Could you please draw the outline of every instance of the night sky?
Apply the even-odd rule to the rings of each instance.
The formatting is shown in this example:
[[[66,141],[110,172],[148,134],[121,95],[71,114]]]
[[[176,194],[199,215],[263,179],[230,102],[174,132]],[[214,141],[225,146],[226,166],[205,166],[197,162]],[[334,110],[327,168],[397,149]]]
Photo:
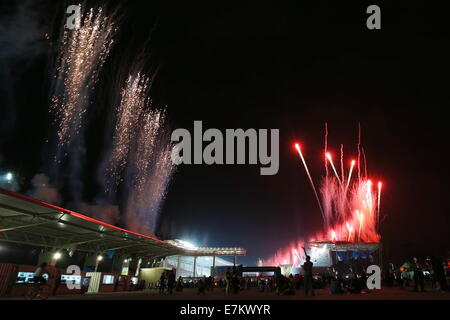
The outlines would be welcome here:
[[[178,238],[188,240],[198,245],[246,247],[248,256],[237,261],[254,265],[258,257],[268,257],[291,241],[307,237],[322,229],[322,220],[303,168],[292,146],[294,141],[301,141],[311,172],[318,178],[323,172],[323,145],[324,121],[329,125],[329,149],[338,152],[341,142],[348,157],[355,156],[359,121],[370,175],[384,182],[381,213],[384,218],[381,229],[385,253],[397,263],[411,255],[446,254],[450,244],[448,110],[449,106],[450,42],[447,14],[441,7],[413,1],[366,2],[320,1],[247,2],[239,1],[160,1],[108,1],[107,8],[119,7],[122,23],[117,42],[101,74],[90,119],[87,140],[87,162],[83,173],[85,184],[84,198],[89,202],[102,188],[91,180],[105,138],[101,132],[107,121],[104,116],[116,92],[111,90],[116,74],[131,64],[135,54],[145,46],[150,49],[143,57],[148,72],[159,68],[152,89],[152,97],[157,105],[166,105],[171,128],[186,128],[193,132],[193,120],[203,120],[203,128],[255,128],[280,129],[280,170],[276,176],[259,176],[259,165],[209,166],[203,165],[179,166],[172,180],[162,209],[157,234],[163,238]],[[2,1],[0,27],[0,169],[13,171],[18,177],[21,192],[26,192],[34,175],[48,168],[50,150],[46,142],[53,134],[49,112],[51,60],[55,53],[54,41],[44,40],[43,34],[48,33],[51,39],[60,25],[65,6],[62,1]],[[382,30],[366,29],[366,7],[378,3],[382,12]],[[34,19],[18,24],[13,18],[21,2],[31,8],[28,12]]]

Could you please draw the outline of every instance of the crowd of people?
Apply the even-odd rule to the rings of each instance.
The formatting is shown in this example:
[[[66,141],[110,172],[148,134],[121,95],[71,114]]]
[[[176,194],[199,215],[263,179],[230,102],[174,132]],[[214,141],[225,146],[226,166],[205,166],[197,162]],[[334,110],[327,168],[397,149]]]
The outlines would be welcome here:
[[[242,291],[256,288],[260,292],[273,292],[279,295],[286,294],[286,295],[293,294],[298,290],[304,289],[307,296],[314,296],[314,288],[323,288],[325,285],[324,278],[320,277],[313,278],[313,264],[307,256],[307,260],[303,266],[304,274],[286,277],[280,274],[273,276],[243,277],[238,268],[234,266],[227,269],[224,277],[214,279],[211,276],[207,277],[192,279],[183,279],[181,276],[175,281],[175,270],[167,270],[162,273],[157,284],[157,288],[160,294],[172,294],[174,289],[181,292],[185,287],[196,288],[199,295],[204,294],[211,291],[215,288],[222,290],[227,294],[237,294]]]
[[[223,277],[210,277],[184,279],[180,277],[176,280],[175,270],[170,270],[163,272],[157,286],[161,294],[172,294],[174,290],[179,292],[186,288],[196,288],[199,295],[205,294],[212,291],[216,288],[228,294],[239,294],[239,292],[255,288],[259,292],[271,292],[278,295],[292,295],[303,291],[305,296],[315,296],[314,290],[329,288],[329,294],[362,294],[370,292],[367,288],[367,275],[363,268],[359,268],[359,263],[347,264],[347,269],[343,269],[338,265],[333,266],[328,272],[320,274],[313,273],[313,265],[308,255],[305,262],[302,266],[302,273],[286,276],[279,273],[273,276],[262,276],[244,277],[237,267],[229,267]],[[429,282],[433,290],[448,291],[447,278],[442,261],[432,257],[428,258],[423,264],[415,257],[411,261],[407,261],[400,268],[395,268],[391,262],[382,278],[384,286],[393,286],[397,285],[402,288],[413,287],[412,291],[424,291],[424,283]]]
[[[176,277],[175,270],[171,269],[173,270],[167,270],[162,273],[159,280],[158,285],[159,293],[162,294],[166,293],[171,294],[172,294],[175,287],[177,291],[179,289],[179,285],[180,279],[176,280]]]
[[[403,288],[407,288],[413,285],[413,291],[417,292],[419,291],[425,291],[424,286],[424,282],[429,282],[431,286],[431,289],[441,291],[447,291],[450,289],[447,281],[449,270],[445,270],[446,262],[439,259],[433,256],[429,256],[423,263],[417,257],[413,257],[410,261],[406,261],[403,265],[397,268],[390,262],[385,274],[386,286],[392,286],[397,285]]]
[[[183,291],[184,288],[194,288],[200,296],[216,290],[221,290],[228,295],[235,295],[251,289],[260,292],[267,292],[279,295],[294,295],[298,292],[304,292],[304,296],[314,296],[317,289],[328,289],[329,294],[362,294],[371,292],[367,287],[367,262],[360,259],[351,259],[345,262],[340,261],[324,272],[314,274],[313,263],[308,255],[300,274],[284,275],[279,272],[272,276],[259,275],[255,276],[243,276],[242,268],[234,266],[228,268],[222,277],[185,278],[181,277],[176,278],[176,269],[164,270],[156,283],[151,283],[147,286],[143,285],[137,289],[149,288],[158,290],[160,294],[170,294]],[[431,256],[422,261],[415,257],[396,267],[393,263],[389,263],[383,268],[384,272],[381,278],[383,286],[391,287],[396,286],[406,290],[425,292],[425,286],[428,290],[445,292],[450,290],[448,282],[450,271],[447,266],[447,262]],[[35,271],[33,281],[38,286],[44,286],[47,281],[43,274],[51,274],[51,278],[55,279],[51,294],[55,295],[61,283],[61,273],[50,271],[46,263],[42,263]],[[114,289],[115,292],[120,281],[118,277]]]

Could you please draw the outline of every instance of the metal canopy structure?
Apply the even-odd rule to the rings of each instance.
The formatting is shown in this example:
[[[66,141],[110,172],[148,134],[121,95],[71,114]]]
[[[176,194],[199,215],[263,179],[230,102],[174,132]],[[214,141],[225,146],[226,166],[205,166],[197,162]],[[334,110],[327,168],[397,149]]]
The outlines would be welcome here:
[[[224,255],[232,249],[235,255],[245,255],[245,249],[239,248],[203,248],[187,249],[153,237],[117,227],[75,212],[0,188],[0,241],[50,248],[74,250],[95,253],[101,253],[113,249],[117,255],[132,255],[154,257],[159,257],[175,255],[198,256]]]

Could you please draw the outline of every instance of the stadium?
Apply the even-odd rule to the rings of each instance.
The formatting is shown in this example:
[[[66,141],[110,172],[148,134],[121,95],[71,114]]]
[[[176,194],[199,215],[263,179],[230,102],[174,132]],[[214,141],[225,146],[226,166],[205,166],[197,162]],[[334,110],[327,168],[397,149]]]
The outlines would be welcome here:
[[[315,272],[319,274],[329,275],[332,271],[335,274],[345,276],[353,272],[362,273],[371,264],[381,265],[382,247],[382,243],[358,243],[340,242],[318,241],[314,241],[305,243],[305,251],[310,256],[313,263]],[[286,264],[282,266],[282,273],[285,275],[301,273],[301,266]]]
[[[63,284],[69,281],[80,285],[80,289],[70,291],[67,286],[58,286],[56,294],[74,294],[82,292],[102,292],[138,290],[154,286],[164,270],[175,269],[177,276],[193,278],[212,276],[216,267],[236,265],[236,257],[246,255],[246,249],[231,247],[196,247],[180,240],[170,240],[164,241],[157,238],[127,230],[102,222],[72,211],[49,204],[8,190],[0,189],[0,262],[10,262],[0,264],[0,297],[25,295],[28,283],[32,279],[36,265],[45,262],[52,267],[53,275],[47,275],[48,281],[58,281]],[[224,256],[233,257],[233,262],[223,259]],[[68,266],[79,266],[74,269],[70,272]],[[20,252],[12,257],[11,252]]]

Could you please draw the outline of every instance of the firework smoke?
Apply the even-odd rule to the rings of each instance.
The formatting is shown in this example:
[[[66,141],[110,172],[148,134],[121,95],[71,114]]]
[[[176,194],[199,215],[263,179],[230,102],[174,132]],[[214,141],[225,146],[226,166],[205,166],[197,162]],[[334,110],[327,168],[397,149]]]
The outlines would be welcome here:
[[[47,202],[57,205],[61,204],[62,198],[58,189],[51,185],[49,177],[44,174],[40,173],[34,176],[31,181],[32,187],[28,194],[32,197]]]
[[[42,13],[49,9],[46,4],[38,0],[26,0],[18,1],[8,2],[8,6],[12,6],[13,10],[4,10],[3,5],[0,12],[0,96],[2,99],[0,106],[0,142],[6,141],[10,135],[11,131],[16,128],[16,120],[19,112],[19,107],[16,103],[16,97],[23,94],[24,80],[23,71],[39,56],[46,53],[45,40],[44,34],[48,31],[43,21]],[[14,187],[14,191],[19,189]]]
[[[88,213],[96,219],[110,224],[115,224],[119,221],[120,215],[119,208],[118,206],[100,202],[97,204],[91,204],[82,202],[84,203],[79,204],[80,211]]]

